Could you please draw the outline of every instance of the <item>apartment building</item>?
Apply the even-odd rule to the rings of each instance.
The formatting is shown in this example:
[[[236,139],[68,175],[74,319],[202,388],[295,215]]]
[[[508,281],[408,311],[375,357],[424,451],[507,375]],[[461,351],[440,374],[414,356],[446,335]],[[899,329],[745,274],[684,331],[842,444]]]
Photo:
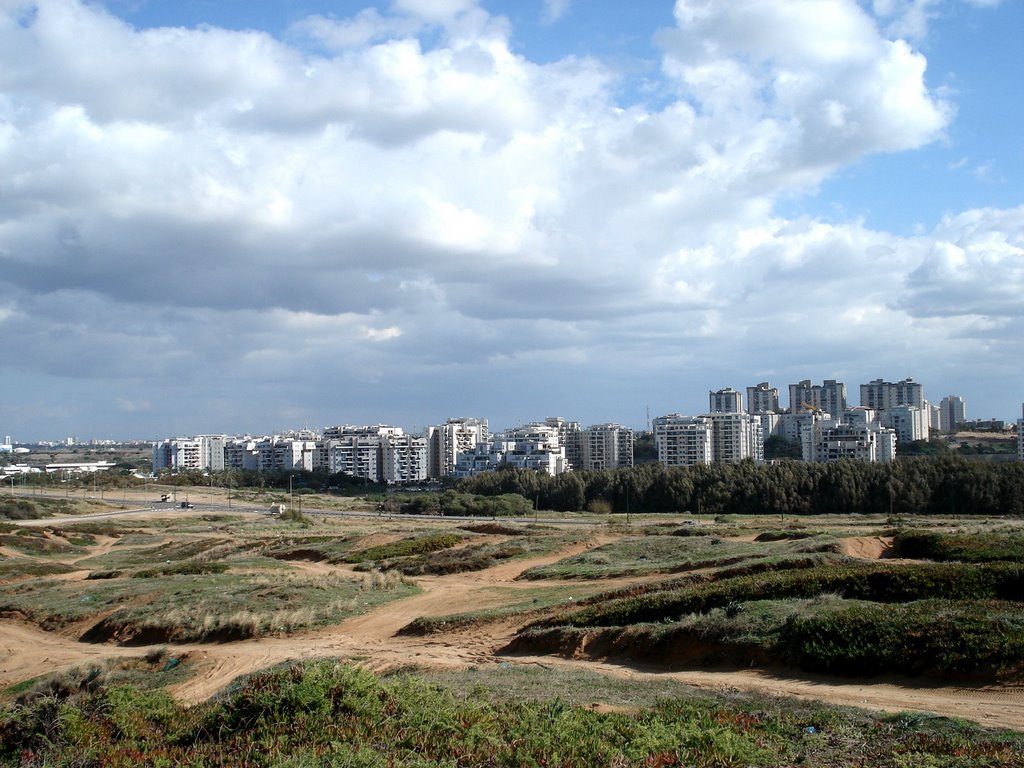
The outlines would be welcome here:
[[[581,446],[579,464],[570,461],[571,466],[576,469],[602,470],[629,467],[633,466],[633,450],[634,434],[632,430],[617,424],[610,423],[606,424],[592,425],[581,433]]]
[[[530,424],[512,428],[477,443],[471,450],[460,452],[457,458],[453,474],[457,477],[465,477],[507,466],[554,475],[570,470],[564,447],[561,443],[558,426],[546,422]]]
[[[897,382],[888,382],[878,379],[860,385],[860,405],[879,411],[883,411],[900,406],[909,405],[924,408],[925,402],[923,386],[910,378]]]
[[[665,466],[690,466],[700,464],[710,464],[713,460],[713,421],[706,417],[692,417],[679,414],[673,414],[652,419],[652,427],[659,462]]]
[[[833,380],[824,380],[821,385],[812,385],[810,380],[803,380],[798,383],[789,385],[789,412],[795,414],[801,411],[816,410],[832,416],[839,414],[846,410],[847,404],[847,391],[844,383]]]
[[[386,436],[381,439],[381,453],[380,457],[382,480],[389,484],[424,481],[429,477],[429,440],[424,436],[400,435],[402,436]]]
[[[490,436],[487,419],[467,418],[450,419],[443,425],[427,427],[426,434],[429,445],[429,453],[430,477],[439,478],[454,475],[459,454],[472,452],[476,445],[487,441]]]
[[[927,408],[910,405],[902,405],[889,408],[879,413],[878,418],[881,426],[889,428],[895,431],[898,442],[905,444],[917,440],[928,440],[930,436],[930,428]]]
[[[746,388],[747,406],[747,412],[757,415],[780,413],[779,392],[778,388],[771,387],[768,382],[761,382],[755,386]]]
[[[200,435],[191,437],[179,437],[155,443],[152,450],[153,472],[169,469],[175,471],[192,470],[207,470],[220,471],[224,469],[224,447],[229,438],[224,435]]]
[[[763,447],[764,442],[761,419],[757,416],[740,412],[731,412],[727,413],[712,413],[705,416],[712,421],[712,461],[716,463],[737,463],[747,458],[759,463],[764,459]]]
[[[731,388],[727,388],[716,391],[709,391],[709,413],[739,413],[743,411],[741,393]]]
[[[583,455],[584,445],[584,435],[579,422],[570,421],[560,417],[549,417],[543,421],[545,425],[556,428],[558,432],[560,441],[565,451],[566,460],[571,469],[577,469],[584,468],[584,459]]]
[[[956,431],[960,425],[967,421],[966,404],[963,398],[953,395],[948,395],[941,400],[939,406],[939,420],[938,429],[945,431]]]
[[[808,449],[805,453],[805,460],[816,462],[832,462],[847,459],[884,463],[889,463],[894,460],[896,449],[896,431],[868,423],[843,423],[837,420],[824,420],[815,425],[813,439],[809,441]]]

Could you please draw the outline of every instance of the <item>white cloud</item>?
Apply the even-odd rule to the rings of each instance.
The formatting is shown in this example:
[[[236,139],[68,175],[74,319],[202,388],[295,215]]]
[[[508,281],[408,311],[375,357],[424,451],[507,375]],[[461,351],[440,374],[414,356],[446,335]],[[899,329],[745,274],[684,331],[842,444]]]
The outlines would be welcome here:
[[[552,24],[557,22],[563,18],[569,10],[571,5],[571,0],[544,0],[544,6],[542,16],[542,21],[547,24]]]
[[[171,376],[182,389],[221,379],[227,389],[258,379],[267,392],[299,366],[327,379],[376,383],[399,371],[415,371],[431,393],[453,389],[445,376],[496,361],[510,387],[514,366],[548,370],[560,360],[579,372],[606,364],[667,375],[674,361],[735,352],[737,361],[763,355],[766,336],[797,340],[824,356],[828,347],[867,352],[869,339],[900,323],[914,323],[935,344],[1020,311],[1009,288],[1018,285],[1019,212],[980,211],[944,222],[939,231],[904,240],[851,223],[783,219],[774,211],[778,198],[810,191],[837,170],[872,154],[919,147],[939,137],[953,112],[924,82],[925,59],[908,43],[888,39],[854,0],[678,2],[676,31],[663,35],[663,74],[672,97],[657,106],[617,104],[617,74],[603,62],[575,56],[541,66],[516,52],[507,23],[470,2],[403,2],[343,19],[312,17],[292,27],[290,39],[317,42],[317,53],[261,33],[204,28],[136,30],[95,6],[68,0],[40,0],[31,20],[8,8],[0,17],[0,282],[20,372],[84,380]],[[957,269],[953,254],[1002,288],[990,289]],[[951,301],[963,287],[987,299]],[[164,401],[126,391],[124,403]],[[390,390],[380,387],[359,394],[384,399]]]

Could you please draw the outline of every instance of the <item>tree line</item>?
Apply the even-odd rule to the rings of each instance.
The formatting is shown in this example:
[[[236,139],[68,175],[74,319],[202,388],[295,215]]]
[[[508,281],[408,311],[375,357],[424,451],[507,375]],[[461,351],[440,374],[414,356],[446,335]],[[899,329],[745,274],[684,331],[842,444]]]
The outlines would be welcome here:
[[[799,515],[825,514],[954,515],[1024,516],[1024,462],[979,463],[951,455],[932,459],[904,459],[888,464],[848,461],[821,464],[787,461],[763,466],[747,461],[736,464],[666,467],[659,464],[645,464],[626,469],[570,472],[554,476],[510,467],[460,480],[455,487],[459,492],[486,495],[516,493],[532,501],[538,509],[573,511],[609,509],[614,512]]]

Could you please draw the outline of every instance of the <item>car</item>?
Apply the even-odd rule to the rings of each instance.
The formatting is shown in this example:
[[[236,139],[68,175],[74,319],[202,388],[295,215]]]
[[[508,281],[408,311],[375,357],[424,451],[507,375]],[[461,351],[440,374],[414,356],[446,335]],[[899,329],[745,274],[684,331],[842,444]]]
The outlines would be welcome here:
[[[186,501],[182,501],[180,505],[180,508],[185,509],[193,509],[194,505],[193,504]]]

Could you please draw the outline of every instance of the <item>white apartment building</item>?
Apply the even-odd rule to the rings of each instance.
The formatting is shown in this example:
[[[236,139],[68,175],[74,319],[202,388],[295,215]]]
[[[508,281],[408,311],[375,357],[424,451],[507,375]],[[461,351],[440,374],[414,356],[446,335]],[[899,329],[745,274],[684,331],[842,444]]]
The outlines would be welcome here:
[[[743,411],[741,393],[731,387],[709,392],[709,411],[712,413],[739,413]]]
[[[763,440],[771,436],[783,436],[783,421],[786,415],[779,413],[762,413],[758,414],[753,414],[760,420]]]
[[[824,380],[821,385],[812,385],[810,380],[803,380],[796,384],[789,385],[789,412],[793,414],[803,411],[816,410],[831,414],[843,413],[847,406],[847,391],[844,383],[833,380]]]
[[[737,463],[746,459],[751,459],[760,464],[764,458],[764,441],[761,421],[760,417],[741,412],[709,413],[706,417],[712,421],[712,460],[716,463]]]
[[[690,466],[700,464],[710,464],[713,459],[713,423],[710,418],[684,416],[677,413],[652,419],[652,425],[659,463],[665,466]]]
[[[824,420],[815,425],[813,438],[810,442],[809,450],[805,452],[805,460],[817,462],[831,462],[849,459],[885,463],[894,461],[896,448],[896,434],[893,430],[866,423],[843,423],[833,420]]]
[[[802,443],[804,435],[819,421],[831,418],[832,414],[816,410],[803,410],[798,412],[781,414],[781,425],[778,433],[788,441]]]
[[[298,440],[273,436],[254,441],[246,448],[255,452],[256,469],[263,472],[282,471],[311,471],[317,468],[315,462],[319,455],[317,441],[313,440]]]
[[[570,465],[575,469],[602,470],[629,467],[633,466],[633,449],[634,435],[632,430],[617,424],[609,423],[591,426],[581,433],[581,447],[579,464],[574,464],[570,459]],[[566,453],[568,459],[568,449]]]
[[[878,417],[880,424],[895,431],[898,441],[903,444],[917,440],[928,440],[930,436],[928,412],[924,407],[908,405],[900,405],[882,411]]]
[[[467,418],[448,419],[444,425],[427,427],[426,436],[429,442],[429,450],[430,476],[436,478],[454,475],[459,454],[471,452],[478,443],[487,442],[490,434],[487,419]]]
[[[559,428],[547,422],[526,425],[509,429],[475,445],[470,451],[460,452],[457,458],[454,473],[455,477],[465,477],[507,466],[554,475],[567,471],[571,468],[566,458],[565,450],[560,441]]]
[[[226,469],[258,470],[259,465],[259,456],[256,439],[246,437],[229,440],[224,446],[224,463]]]
[[[209,468],[210,453],[204,436],[187,438],[183,437],[171,439],[154,444],[152,452],[153,471],[158,472],[165,469],[176,471],[191,470],[204,470]]]
[[[340,472],[355,477],[374,482],[384,481],[383,447],[387,440],[404,438],[403,428],[379,424],[366,426],[346,425],[334,426],[324,430],[324,441],[328,457],[328,469],[332,474]],[[403,469],[391,471],[401,474],[409,470]]]
[[[747,411],[752,414],[774,414],[780,412],[779,395],[779,388],[771,387],[768,382],[761,382],[755,386],[746,388],[747,404]]]
[[[381,440],[379,436],[366,434],[360,435],[354,434],[333,438],[329,442],[329,470],[331,474],[340,473],[378,483],[381,478]]]
[[[423,481],[429,477],[429,440],[423,436],[402,435],[384,437],[381,441],[381,469],[384,482],[388,484]]]
[[[549,417],[544,420],[545,425],[558,429],[559,439],[565,451],[566,459],[571,469],[579,469],[584,467],[583,449],[584,435],[579,422],[569,421],[561,417]]]
[[[923,386],[910,378],[894,383],[877,379],[865,384],[860,384],[860,405],[879,411],[884,411],[898,406],[907,405],[923,408],[925,404]]]
[[[939,406],[939,422],[938,429],[945,431],[954,431],[963,423],[967,421],[966,404],[963,398],[953,395],[948,395],[941,400]]]
[[[564,448],[561,444],[558,428],[540,423],[534,423],[506,430],[494,442],[504,455],[504,464],[523,469],[539,470],[551,475],[557,475],[569,469]]]

